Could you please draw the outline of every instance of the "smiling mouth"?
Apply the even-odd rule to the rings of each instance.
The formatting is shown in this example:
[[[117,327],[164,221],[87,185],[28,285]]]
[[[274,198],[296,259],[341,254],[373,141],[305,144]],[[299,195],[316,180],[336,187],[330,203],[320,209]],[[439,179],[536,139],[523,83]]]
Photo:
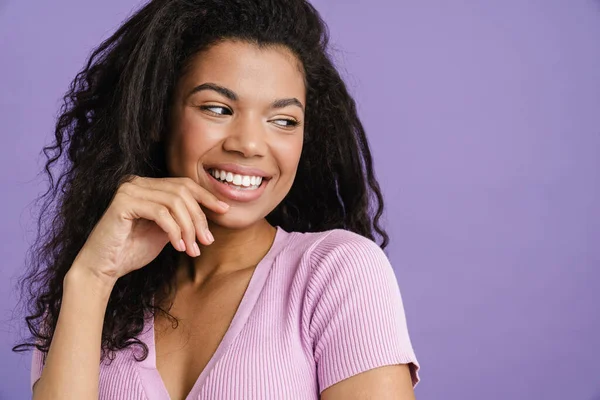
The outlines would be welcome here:
[[[267,178],[256,176],[246,176],[218,170],[210,168],[205,171],[219,183],[241,191],[251,191],[256,190],[265,185],[269,179]]]

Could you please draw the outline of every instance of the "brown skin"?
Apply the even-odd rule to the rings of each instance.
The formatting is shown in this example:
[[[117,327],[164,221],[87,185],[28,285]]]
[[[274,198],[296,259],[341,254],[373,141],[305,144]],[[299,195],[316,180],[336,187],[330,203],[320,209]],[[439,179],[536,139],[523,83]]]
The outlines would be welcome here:
[[[239,202],[213,194],[231,206],[226,214],[218,214],[204,207],[209,228],[215,239],[214,244],[200,246],[201,255],[194,260],[198,284],[206,275],[246,268],[256,264],[264,255],[273,241],[275,230],[264,218],[287,196],[295,177],[302,149],[304,110],[296,105],[275,109],[270,107],[273,101],[278,99],[297,98],[304,108],[306,91],[299,61],[284,47],[259,48],[255,45],[237,41],[225,41],[196,56],[177,86],[171,116],[171,134],[167,148],[167,162],[170,175],[190,177],[201,186],[210,191],[209,178],[204,171],[204,165],[224,162],[259,168],[272,176],[265,191],[259,199],[250,203]],[[239,99],[234,101],[213,90],[203,90],[189,95],[193,88],[203,83],[213,83],[226,88],[235,93]],[[298,126],[290,126],[286,120],[298,121]],[[210,106],[209,110],[200,108]]]
[[[224,335],[244,294],[255,267],[271,247],[276,231],[264,218],[287,196],[295,177],[302,149],[304,113],[306,91],[300,63],[290,51],[283,47],[259,48],[255,45],[237,41],[224,41],[196,56],[176,87],[171,116],[171,129],[167,149],[167,165],[171,176],[191,178],[208,191],[212,189],[204,166],[216,163],[230,163],[262,169],[271,177],[260,199],[250,202],[240,202],[212,193],[231,207],[226,213],[217,213],[204,206],[208,226],[215,240],[212,244],[199,243],[201,255],[193,259],[192,275],[183,259],[176,277],[176,292],[167,300],[174,303],[168,312],[179,319],[178,327],[173,330],[171,322],[163,316],[155,317],[157,368],[172,399],[184,398],[216,350]],[[207,82],[226,88],[237,95],[237,100],[233,100],[214,90],[203,90],[190,95],[194,88]],[[296,98],[302,107],[292,104],[280,108],[270,107],[275,100]],[[296,127],[291,123],[286,120],[297,121]]]
[[[413,400],[415,399],[409,367],[406,363],[400,365],[390,365],[372,369],[343,380],[329,387],[322,392],[320,400]]]

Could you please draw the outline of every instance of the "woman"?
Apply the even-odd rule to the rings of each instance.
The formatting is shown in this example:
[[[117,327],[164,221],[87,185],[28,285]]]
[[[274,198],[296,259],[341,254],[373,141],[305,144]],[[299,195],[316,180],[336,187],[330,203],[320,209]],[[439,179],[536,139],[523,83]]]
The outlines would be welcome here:
[[[51,185],[41,217],[57,201],[56,215],[37,249],[26,282],[36,289],[27,323],[34,338],[14,349],[34,348],[32,371],[33,399],[358,399],[412,399],[418,366],[408,335],[399,288],[384,251],[389,237],[379,225],[383,204],[365,135],[352,98],[327,55],[327,29],[314,8],[303,0],[153,0],[135,14],[93,53],[85,69],[75,78],[56,127],[56,143],[45,149]],[[64,155],[69,157],[60,179],[55,184],[49,169]],[[381,248],[374,242],[373,229],[383,238]]]

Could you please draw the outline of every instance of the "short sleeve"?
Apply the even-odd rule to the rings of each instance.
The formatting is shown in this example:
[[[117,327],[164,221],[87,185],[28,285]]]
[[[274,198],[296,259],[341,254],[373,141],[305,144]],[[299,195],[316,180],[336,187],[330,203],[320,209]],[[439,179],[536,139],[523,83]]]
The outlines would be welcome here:
[[[335,229],[314,248],[311,255],[312,273],[307,290],[312,310],[309,332],[312,341],[320,393],[331,385],[362,372],[386,365],[409,364],[413,387],[419,382],[419,365],[411,344],[399,286],[393,269],[386,255],[376,243],[353,232]]]
[[[35,383],[41,376],[43,368],[44,362],[44,353],[36,348],[34,348],[32,356],[31,366],[30,373],[30,377],[31,381],[30,382],[31,389],[33,392],[33,387]]]

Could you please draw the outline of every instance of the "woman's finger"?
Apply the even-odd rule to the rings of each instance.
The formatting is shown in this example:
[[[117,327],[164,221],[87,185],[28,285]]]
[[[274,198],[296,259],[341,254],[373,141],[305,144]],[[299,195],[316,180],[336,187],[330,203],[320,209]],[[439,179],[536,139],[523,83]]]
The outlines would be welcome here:
[[[186,245],[186,251],[190,256],[195,257],[199,255],[199,249],[196,243],[196,237],[199,232],[199,239],[203,236],[202,227],[196,222],[198,218],[193,216],[188,206],[186,201],[182,196],[163,190],[157,190],[144,187],[138,186],[135,188],[130,189],[136,198],[157,203],[168,208],[181,230],[181,235]],[[187,194],[188,198],[191,195]]]
[[[190,216],[186,218],[184,214],[178,213],[177,220],[185,231],[184,238],[188,246],[192,246],[188,250],[195,250],[195,240],[190,242],[192,234],[187,221],[191,219],[198,241],[205,245],[209,245],[215,240],[209,230],[206,217],[199,204],[193,196],[187,185],[179,183],[168,182],[164,182],[160,185],[148,184],[145,181],[143,184],[130,186],[126,189],[135,196],[158,202],[164,205],[172,206],[173,199],[164,195],[175,196],[183,200]],[[184,222],[179,218],[185,218]],[[198,255],[198,250],[194,254]],[[159,187],[154,190],[153,187]]]
[[[192,179],[188,177],[166,178],[145,178],[141,177],[135,180],[136,184],[158,190],[167,190],[174,193],[180,193],[181,187],[184,186],[189,190],[196,202],[208,208],[213,211],[220,213],[226,212],[229,208],[228,204],[219,200],[216,196],[201,186]]]
[[[186,246],[182,236],[182,232],[181,228],[172,215],[169,208],[159,203],[139,198],[135,198],[129,203],[132,205],[131,209],[126,211],[134,218],[139,219],[141,218],[153,221],[165,232],[174,248],[180,251],[186,251]]]

